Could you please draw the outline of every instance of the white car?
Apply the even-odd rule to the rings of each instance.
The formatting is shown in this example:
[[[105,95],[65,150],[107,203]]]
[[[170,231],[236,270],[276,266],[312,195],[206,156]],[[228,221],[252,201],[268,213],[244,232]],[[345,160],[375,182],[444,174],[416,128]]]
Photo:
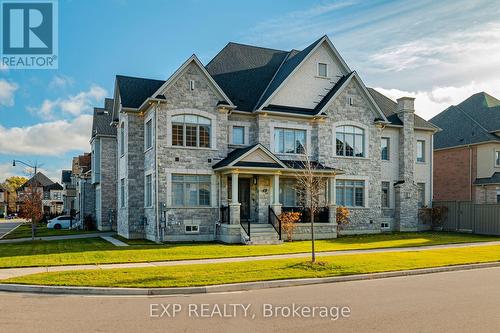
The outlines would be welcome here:
[[[71,216],[67,215],[62,215],[48,221],[47,226],[47,228],[54,229],[69,229],[71,225]],[[74,225],[76,221],[73,217],[73,223]]]

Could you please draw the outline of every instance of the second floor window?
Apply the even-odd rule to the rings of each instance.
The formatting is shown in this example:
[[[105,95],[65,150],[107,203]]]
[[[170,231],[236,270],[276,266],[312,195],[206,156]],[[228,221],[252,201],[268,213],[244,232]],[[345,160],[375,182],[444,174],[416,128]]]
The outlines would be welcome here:
[[[172,117],[172,145],[175,146],[194,147],[209,148],[210,144],[211,120],[207,118],[195,115],[179,115]]]
[[[384,160],[388,161],[389,159],[389,147],[390,139],[386,137],[382,137],[381,140],[381,159]]]
[[[274,141],[275,149],[274,149],[276,153],[297,154],[304,154],[306,147],[306,130],[289,129],[281,128],[275,128],[274,133]]]
[[[245,132],[245,128],[242,126],[233,126],[232,129],[232,144],[239,145],[243,145],[244,143]]]
[[[496,151],[495,154],[495,160],[496,166],[499,166],[500,168],[500,151]]]
[[[416,156],[417,162],[425,162],[425,141],[423,140],[417,140],[417,158]]]
[[[364,151],[365,139],[364,130],[361,128],[353,126],[339,126],[336,130],[336,156],[364,157],[365,155]]]
[[[148,120],[145,127],[145,148],[148,149],[152,147],[153,140],[153,136],[152,119]]]

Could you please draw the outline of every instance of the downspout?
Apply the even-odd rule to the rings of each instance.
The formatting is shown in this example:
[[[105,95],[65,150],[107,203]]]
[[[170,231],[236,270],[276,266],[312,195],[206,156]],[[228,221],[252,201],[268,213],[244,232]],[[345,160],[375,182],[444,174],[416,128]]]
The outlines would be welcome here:
[[[156,106],[155,109],[155,195],[156,219],[157,241],[159,243],[163,240],[163,236],[160,241],[160,220],[159,216],[160,212],[159,205],[159,196],[158,194],[159,190],[158,186],[159,186],[158,174],[159,176],[158,167],[159,167],[158,162],[158,151],[157,153],[158,145],[158,107],[160,102],[158,101]]]

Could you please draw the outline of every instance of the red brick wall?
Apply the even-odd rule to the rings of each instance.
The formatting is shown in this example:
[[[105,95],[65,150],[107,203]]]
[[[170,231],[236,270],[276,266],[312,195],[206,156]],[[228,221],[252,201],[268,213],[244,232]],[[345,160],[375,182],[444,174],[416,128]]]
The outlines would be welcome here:
[[[446,150],[434,151],[434,169],[433,173],[434,191],[434,200],[463,200],[467,201],[471,199],[470,162],[470,148],[456,148]],[[473,169],[473,176],[475,172]]]

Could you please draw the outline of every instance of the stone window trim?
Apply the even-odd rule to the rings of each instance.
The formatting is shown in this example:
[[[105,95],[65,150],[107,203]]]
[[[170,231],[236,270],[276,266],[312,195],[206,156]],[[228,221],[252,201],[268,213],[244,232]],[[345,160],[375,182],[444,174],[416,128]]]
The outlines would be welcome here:
[[[155,144],[155,127],[154,118],[155,117],[151,116],[145,120],[144,125],[144,153],[145,153],[153,148]],[[149,122],[151,122],[151,134],[150,132],[151,137],[150,146],[148,146],[149,142],[147,141],[149,141],[147,137],[148,133],[148,131],[147,127]]]
[[[311,138],[312,126],[307,124],[301,124],[282,122],[272,121],[270,124],[270,150],[275,154],[281,156],[288,156],[293,157],[302,156],[305,154],[289,153],[276,153],[276,150],[274,136],[275,128],[289,129],[306,130],[306,145],[305,149],[312,157],[313,151],[311,143]]]
[[[369,127],[361,123],[354,121],[338,121],[333,124],[332,133],[332,138],[333,156],[337,158],[354,159],[362,160],[366,160],[370,158],[370,152],[369,147],[371,138],[370,134]],[[351,156],[337,155],[336,144],[336,136],[337,128],[343,126],[352,126],[360,128],[364,131],[364,157]]]
[[[194,150],[217,150],[217,116],[209,112],[196,109],[179,109],[169,110],[167,116],[167,130],[169,134],[167,137],[167,148],[174,148]],[[179,115],[195,115],[203,117],[210,119],[211,123],[210,130],[210,147],[200,147],[180,146],[176,146],[172,145],[172,117]]]
[[[165,168],[164,171],[166,176],[167,194],[166,207],[174,209],[209,209],[218,208],[218,185],[217,176],[212,170],[202,169],[196,169],[174,168]],[[173,206],[173,195],[172,176],[173,174],[194,175],[211,175],[210,198],[210,206],[198,206],[194,207],[186,206]]]
[[[352,210],[362,210],[369,209],[370,207],[370,196],[369,196],[371,189],[371,185],[369,180],[369,176],[349,175],[344,174],[342,175],[338,175],[335,177],[337,181],[340,180],[364,181],[364,206],[362,206],[346,207]]]
[[[228,135],[228,139],[229,145],[238,146],[250,145],[249,144],[250,140],[249,136],[250,132],[250,124],[246,122],[232,121],[228,121],[229,125]],[[243,127],[244,129],[244,142],[242,145],[233,143],[233,127]]]

